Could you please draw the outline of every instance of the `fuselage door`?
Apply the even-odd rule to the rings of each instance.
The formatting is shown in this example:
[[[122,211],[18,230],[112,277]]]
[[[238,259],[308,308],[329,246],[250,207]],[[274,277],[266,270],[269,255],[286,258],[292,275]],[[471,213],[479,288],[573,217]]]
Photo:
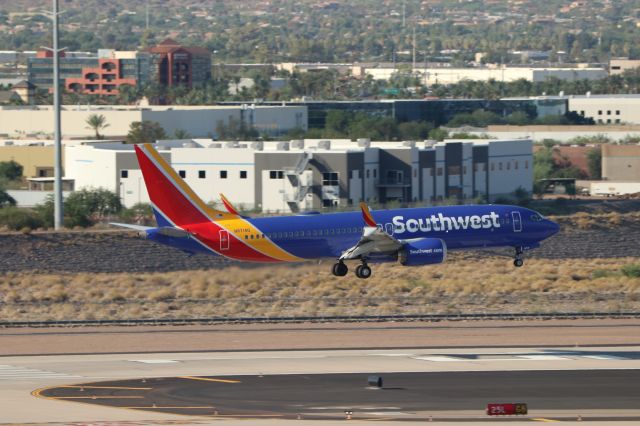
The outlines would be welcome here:
[[[220,246],[220,250],[223,251],[229,250],[230,245],[230,241],[228,231],[224,230],[220,230],[219,232]]]
[[[521,216],[519,211],[511,211],[513,227],[514,232],[521,232],[522,230],[522,223]]]

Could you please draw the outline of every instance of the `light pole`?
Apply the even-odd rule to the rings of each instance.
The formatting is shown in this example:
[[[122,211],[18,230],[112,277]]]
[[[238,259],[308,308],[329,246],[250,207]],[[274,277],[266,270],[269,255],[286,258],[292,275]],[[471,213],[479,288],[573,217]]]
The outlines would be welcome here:
[[[54,121],[54,228],[59,231],[63,226],[63,209],[62,186],[62,163],[61,158],[62,154],[61,139],[61,132],[59,76],[59,54],[65,49],[60,49],[58,45],[59,41],[58,32],[58,19],[61,12],[58,11],[58,0],[53,0],[53,12],[44,12],[52,17],[53,25],[53,48],[44,48],[52,52],[53,58],[53,99]]]

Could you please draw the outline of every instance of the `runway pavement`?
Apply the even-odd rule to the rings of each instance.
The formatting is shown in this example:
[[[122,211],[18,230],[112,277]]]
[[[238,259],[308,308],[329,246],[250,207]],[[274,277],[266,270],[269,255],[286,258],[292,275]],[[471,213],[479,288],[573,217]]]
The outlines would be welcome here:
[[[135,422],[139,424],[208,424],[223,419],[242,418],[242,425],[263,425],[280,424],[289,417],[291,424],[322,424],[308,419],[320,416],[332,418],[323,424],[342,422],[345,409],[352,409],[354,421],[376,424],[398,422],[419,424],[430,419],[456,425],[488,420],[483,408],[490,402],[524,402],[529,404],[530,414],[518,422],[580,419],[596,424],[640,424],[640,346],[600,348],[544,348],[458,349],[271,351],[29,356],[9,356],[0,358],[0,423],[51,423],[68,424],[82,422]],[[383,390],[367,389],[366,380],[369,374],[380,374],[385,380]],[[106,405],[149,408],[121,409]],[[183,410],[168,408],[179,406],[196,408]]]

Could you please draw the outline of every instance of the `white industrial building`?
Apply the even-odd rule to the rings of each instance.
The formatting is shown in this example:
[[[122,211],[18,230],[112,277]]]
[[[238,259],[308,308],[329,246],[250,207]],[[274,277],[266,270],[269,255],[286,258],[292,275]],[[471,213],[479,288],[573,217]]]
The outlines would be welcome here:
[[[603,95],[587,95],[579,96],[577,95],[568,97],[568,109],[587,118],[592,118],[596,124],[640,124],[640,95],[634,94],[607,94]]]
[[[409,202],[432,204],[449,199],[471,200],[484,199],[491,201],[501,197],[510,197],[517,188],[532,191],[533,169],[531,140],[448,140],[444,142],[381,142],[337,140],[297,140],[285,142],[217,142],[209,140],[177,141],[160,141],[155,145],[173,167],[205,202],[219,202],[221,192],[238,207],[266,212],[294,212],[332,207],[345,207],[365,200],[370,203]],[[75,179],[75,189],[102,187],[119,193],[125,206],[149,200],[132,146],[120,144],[65,146],[65,177]]]
[[[220,124],[227,126],[233,121],[255,128],[260,133],[276,136],[293,129],[307,129],[307,108],[303,106],[284,106],[246,105],[232,106],[228,105],[216,106],[83,106],[64,105],[61,112],[62,132],[64,138],[89,138],[94,136],[94,130],[89,127],[86,122],[90,115],[103,115],[108,126],[100,130],[100,134],[108,138],[121,137],[129,133],[131,122],[144,121],[154,121],[159,123],[168,135],[172,135],[178,130],[186,131],[193,137],[218,137],[218,128]],[[54,129],[52,106],[0,106],[0,135],[11,138],[22,138],[39,135],[53,135]]]
[[[439,84],[445,85],[458,83],[463,80],[482,81],[494,80],[505,82],[510,82],[522,79],[533,82],[542,82],[548,79],[553,78],[568,81],[574,81],[586,79],[591,80],[604,78],[608,76],[607,70],[603,68],[582,67],[570,68],[557,68],[553,67],[549,68],[529,67],[490,67],[468,68],[428,68],[424,70],[415,69],[416,72],[426,73],[425,83],[428,85]]]

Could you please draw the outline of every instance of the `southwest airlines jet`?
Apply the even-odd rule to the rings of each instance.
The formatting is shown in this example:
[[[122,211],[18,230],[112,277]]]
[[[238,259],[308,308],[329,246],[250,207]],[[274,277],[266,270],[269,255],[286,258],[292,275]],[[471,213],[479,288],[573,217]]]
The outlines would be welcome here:
[[[523,255],[525,251],[538,247],[540,242],[558,232],[559,226],[532,210],[516,206],[500,205],[474,205],[370,211],[365,203],[361,203],[361,211],[325,214],[306,214],[290,216],[251,218],[240,215],[225,197],[220,195],[227,211],[213,209],[203,202],[151,145],[134,146],[151,202],[158,227],[151,227],[123,224],[114,224],[143,232],[148,239],[191,253],[202,252],[240,261],[276,263],[283,262],[299,262],[323,258],[336,259],[331,272],[336,276],[345,276],[348,272],[346,261],[356,261],[355,275],[360,278],[368,278],[371,274],[370,262],[396,261],[405,266],[416,266],[443,263],[449,250],[501,247],[514,248],[514,266],[523,266]]]

